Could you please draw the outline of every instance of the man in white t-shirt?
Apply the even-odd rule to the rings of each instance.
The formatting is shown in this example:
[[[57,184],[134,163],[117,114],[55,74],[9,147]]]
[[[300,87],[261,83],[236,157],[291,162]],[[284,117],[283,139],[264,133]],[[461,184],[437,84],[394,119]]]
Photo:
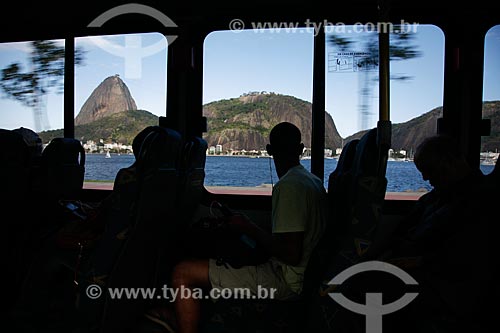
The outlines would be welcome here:
[[[174,269],[172,275],[172,287],[177,289],[186,288],[203,288],[234,289],[246,288],[255,296],[259,288],[266,288],[275,299],[284,300],[300,297],[302,289],[305,269],[312,251],[324,230],[326,222],[326,192],[321,180],[303,167],[300,163],[300,157],[304,149],[299,128],[290,123],[284,122],[275,126],[270,133],[270,142],[267,146],[267,151],[273,158],[279,180],[272,190],[272,233],[267,232],[242,215],[231,216],[229,223],[231,227],[245,234],[259,243],[271,256],[270,260],[258,266],[245,266],[237,268],[221,264],[213,259],[191,259],[180,262]],[[177,332],[197,332],[200,316],[200,299],[178,297],[174,302]],[[164,318],[170,316],[163,313]],[[156,315],[162,315],[157,310]]]

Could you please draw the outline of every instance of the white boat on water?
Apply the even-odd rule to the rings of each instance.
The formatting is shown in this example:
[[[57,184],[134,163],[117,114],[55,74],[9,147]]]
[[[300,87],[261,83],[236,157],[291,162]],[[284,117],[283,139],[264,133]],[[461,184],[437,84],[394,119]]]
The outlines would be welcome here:
[[[108,151],[107,150],[105,157],[106,158],[111,158],[110,152]]]

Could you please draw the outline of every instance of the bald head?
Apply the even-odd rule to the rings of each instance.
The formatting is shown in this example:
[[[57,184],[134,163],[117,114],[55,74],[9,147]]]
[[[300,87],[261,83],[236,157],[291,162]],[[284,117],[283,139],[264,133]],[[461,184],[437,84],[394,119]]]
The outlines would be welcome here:
[[[441,135],[436,135],[425,139],[418,147],[414,157],[414,161],[417,168],[421,173],[424,180],[428,180],[433,187],[445,187],[465,177],[471,170],[457,142],[452,137]]]
[[[294,125],[288,122],[282,122],[275,126],[270,133],[270,143],[266,147],[269,155],[273,156],[277,173],[280,178],[291,168],[300,164],[300,156],[303,152],[304,146],[301,142],[301,134],[299,129]]]

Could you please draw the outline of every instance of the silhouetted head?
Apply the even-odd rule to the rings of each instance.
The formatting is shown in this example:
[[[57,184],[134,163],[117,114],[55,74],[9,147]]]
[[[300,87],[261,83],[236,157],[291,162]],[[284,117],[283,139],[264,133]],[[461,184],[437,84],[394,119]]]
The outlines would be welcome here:
[[[303,152],[304,146],[301,140],[301,132],[296,126],[288,122],[283,122],[278,124],[271,130],[269,139],[270,143],[266,147],[268,154],[273,156],[278,176],[281,177],[290,168],[300,163],[300,156]]]
[[[424,180],[428,180],[434,188],[441,188],[446,187],[462,179],[469,174],[471,170],[457,142],[451,137],[443,135],[436,135],[425,139],[418,147],[414,156],[414,161],[417,168],[421,173]]]

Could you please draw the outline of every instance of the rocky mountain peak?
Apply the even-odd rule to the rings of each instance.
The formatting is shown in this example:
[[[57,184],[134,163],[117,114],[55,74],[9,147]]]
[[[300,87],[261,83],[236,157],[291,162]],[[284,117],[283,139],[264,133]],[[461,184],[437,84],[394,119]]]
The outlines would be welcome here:
[[[263,91],[247,93],[235,98],[213,102],[205,105],[202,113],[207,117],[209,131],[204,137],[210,146],[222,145],[224,151],[237,150],[263,150],[268,142],[269,133],[274,126],[280,122],[286,121],[294,124],[301,130],[302,140],[306,147],[311,147],[312,109],[311,103],[292,96]],[[325,147],[333,149],[341,146],[341,138],[330,115],[325,112]]]
[[[132,110],[137,110],[137,106],[126,85],[117,74],[109,77],[99,84],[94,90],[82,107],[75,120],[75,125],[81,125],[90,123],[102,118],[121,112]]]

